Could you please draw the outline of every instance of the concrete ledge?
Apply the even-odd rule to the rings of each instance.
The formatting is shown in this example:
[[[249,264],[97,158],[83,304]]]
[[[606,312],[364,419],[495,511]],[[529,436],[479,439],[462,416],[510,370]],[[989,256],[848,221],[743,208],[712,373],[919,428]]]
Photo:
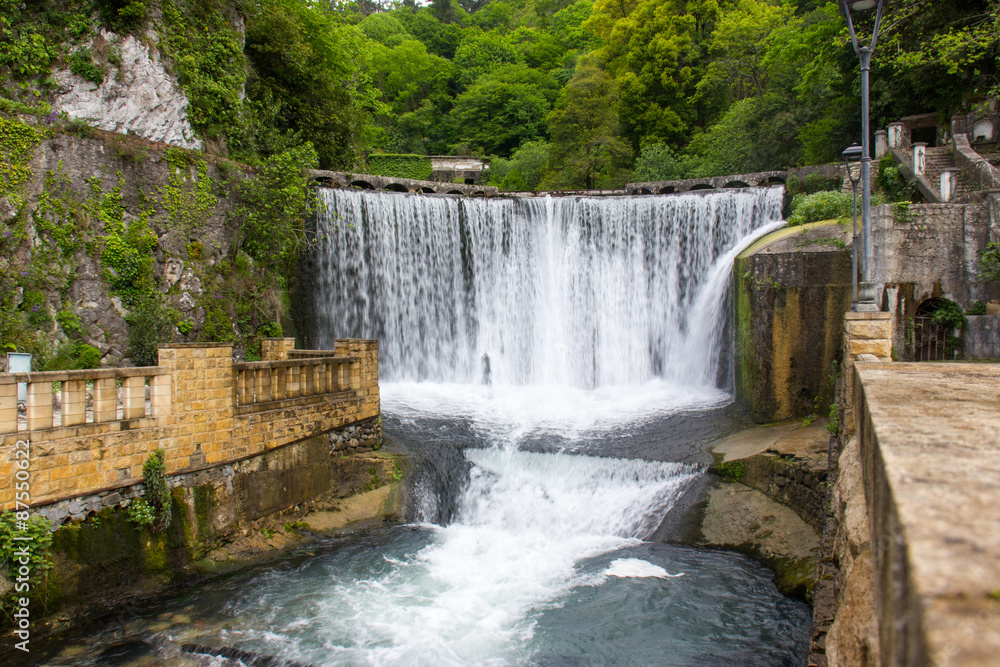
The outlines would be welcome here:
[[[1000,364],[858,364],[855,370],[854,397],[869,521],[881,665],[947,665],[966,666],[994,664],[1000,652],[1000,455]]]

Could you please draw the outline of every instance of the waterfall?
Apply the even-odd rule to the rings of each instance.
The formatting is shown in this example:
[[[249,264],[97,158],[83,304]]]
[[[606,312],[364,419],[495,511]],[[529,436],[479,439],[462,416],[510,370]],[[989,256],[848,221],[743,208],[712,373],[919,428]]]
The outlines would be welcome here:
[[[316,328],[320,345],[331,346],[334,337],[380,338],[380,373],[387,380],[480,383],[486,374],[494,384],[591,388],[642,384],[658,377],[681,384],[714,385],[721,355],[723,320],[720,305],[734,250],[746,236],[781,218],[782,189],[769,188],[667,196],[625,197],[565,197],[476,199],[329,189],[319,191],[324,208],[317,221]]]

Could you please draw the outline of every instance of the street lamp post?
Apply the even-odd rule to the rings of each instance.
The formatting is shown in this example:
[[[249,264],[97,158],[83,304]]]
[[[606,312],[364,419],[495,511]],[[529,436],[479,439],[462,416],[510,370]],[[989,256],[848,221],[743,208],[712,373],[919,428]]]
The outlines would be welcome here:
[[[861,70],[862,101],[862,140],[861,153],[862,219],[863,245],[862,279],[855,311],[879,311],[874,302],[874,292],[871,282],[871,178],[869,99],[869,75],[871,56],[874,50],[881,20],[884,0],[840,0],[840,6],[846,18],[854,50],[859,58]],[[868,11],[876,8],[876,15],[870,43],[859,47],[857,36],[853,25],[852,12]]]
[[[860,177],[855,177],[851,171],[851,161],[857,161],[862,155],[862,147],[855,143],[841,153],[844,160],[848,178],[851,182],[853,195],[853,222],[852,245],[852,311],[858,312],[858,262],[857,251],[858,241],[857,218],[857,187]]]

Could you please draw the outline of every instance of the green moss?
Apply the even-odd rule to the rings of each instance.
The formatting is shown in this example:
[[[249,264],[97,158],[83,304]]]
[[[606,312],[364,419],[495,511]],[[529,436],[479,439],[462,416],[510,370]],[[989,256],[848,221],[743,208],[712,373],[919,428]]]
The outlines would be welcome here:
[[[781,593],[787,596],[811,602],[815,585],[816,562],[814,558],[797,559],[784,557],[772,557],[765,560],[767,565],[775,572],[775,585]]]
[[[732,482],[738,482],[746,472],[746,465],[741,461],[731,461],[727,462],[722,462],[712,465],[709,470],[714,473]]]
[[[0,117],[0,197],[10,198],[17,206],[22,203],[20,193],[23,186],[31,176],[30,161],[36,148],[42,137],[42,133],[21,121]]]
[[[215,494],[214,487],[210,484],[204,484],[193,489],[195,518],[197,529],[197,537],[199,541],[206,542],[212,535],[210,515],[215,503]]]

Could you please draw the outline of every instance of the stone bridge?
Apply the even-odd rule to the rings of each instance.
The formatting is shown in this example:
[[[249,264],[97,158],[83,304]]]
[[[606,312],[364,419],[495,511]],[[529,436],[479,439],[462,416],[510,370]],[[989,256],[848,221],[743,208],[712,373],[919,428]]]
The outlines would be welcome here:
[[[368,190],[382,190],[403,193],[444,194],[453,194],[471,196],[495,196],[499,194],[498,188],[494,186],[474,185],[428,181],[394,177],[319,170],[311,170],[307,173],[312,180],[324,186],[341,188],[352,187]]]
[[[359,422],[374,421],[380,414],[376,340],[336,340],[335,350],[294,351],[294,339],[265,339],[262,343],[263,362],[233,363],[231,344],[196,343],[160,345],[159,366],[52,372],[0,374],[0,510],[30,507],[59,522],[67,518],[81,518],[102,505],[108,508],[137,493],[134,487],[142,482],[142,465],[156,449],[164,449],[168,476],[219,473],[241,462]],[[26,413],[18,414],[18,384],[27,384]],[[70,511],[49,511],[57,505],[64,507],[82,505]],[[87,503],[69,501],[86,497]]]
[[[631,183],[625,186],[626,194],[632,195],[681,193],[691,191],[784,185],[788,179],[789,171],[782,170],[763,172],[689,179],[647,182]]]
[[[680,193],[704,190],[729,189],[751,187],[762,187],[786,184],[789,178],[794,177],[804,180],[808,176],[817,173],[827,177],[843,178],[845,174],[844,167],[839,164],[829,164],[770,171],[688,179],[630,183],[625,186],[625,193],[631,195],[663,194]]]

